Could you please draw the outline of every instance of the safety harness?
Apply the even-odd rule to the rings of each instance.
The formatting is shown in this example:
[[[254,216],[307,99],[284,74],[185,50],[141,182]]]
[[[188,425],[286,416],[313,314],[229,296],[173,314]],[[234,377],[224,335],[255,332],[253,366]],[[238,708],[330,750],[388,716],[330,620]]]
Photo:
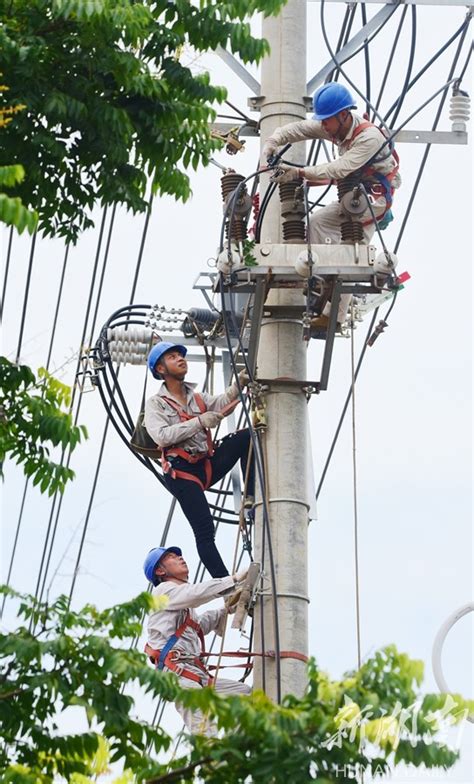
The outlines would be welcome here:
[[[166,667],[180,676],[187,678],[204,686],[208,686],[214,684],[214,679],[209,670],[223,668],[227,665],[210,666],[206,667],[203,661],[203,657],[215,656],[220,657],[243,657],[247,659],[255,657],[261,657],[276,658],[276,652],[272,650],[267,651],[263,653],[251,651],[227,651],[214,654],[205,652],[204,635],[200,624],[191,618],[188,608],[184,621],[167,641],[161,650],[152,648],[147,642],[145,646],[145,653],[157,669],[162,670]],[[201,653],[197,656],[186,654],[179,650],[172,650],[187,628],[191,628],[198,634],[201,645]],[[279,652],[279,659],[291,658],[306,662],[309,658],[304,654],[294,651],[283,650]],[[248,661],[242,664],[232,664],[227,666],[233,669],[237,667],[243,667],[247,670],[252,668],[253,664]],[[189,662],[203,672],[202,676],[185,667],[185,662]]]
[[[201,657],[204,653],[204,635],[201,627],[199,623],[191,618],[189,608],[186,612],[185,620],[168,640],[160,651],[152,648],[148,643],[145,646],[145,652],[157,669],[162,670],[165,666],[180,676],[182,676],[198,683],[202,686],[207,686],[213,684],[213,679],[204,664]],[[204,674],[201,676],[191,670],[185,668],[183,664],[178,662],[182,658],[182,654],[179,650],[171,651],[174,647],[187,628],[191,628],[198,634],[201,644],[201,652],[200,656],[186,656],[186,659],[190,659],[193,665],[200,669]]]
[[[172,446],[162,449],[161,456],[161,464],[165,474],[169,474],[172,479],[179,478],[197,483],[204,492],[209,488],[212,478],[212,468],[210,460],[214,453],[214,448],[211,431],[206,428],[207,451],[193,454],[177,446]],[[169,461],[167,457],[181,457],[190,464],[196,464],[204,459],[204,465],[205,479],[204,483],[196,476],[189,472],[175,469]],[[173,399],[163,395],[160,397],[177,412],[180,422],[188,421],[196,417],[196,414],[188,414],[179,403]],[[200,393],[194,392],[194,399],[201,413],[205,413],[208,409]],[[239,404],[239,398],[225,405],[219,412],[225,416]]]
[[[190,453],[178,446],[172,446],[162,449],[161,459],[161,463],[164,473],[170,475],[172,479],[180,478],[195,482],[200,486],[202,490],[206,490],[210,485],[212,474],[212,469],[209,458],[214,454],[214,448],[211,433],[209,429],[206,430],[207,451],[193,454]],[[195,464],[204,459],[205,482],[204,483],[196,476],[190,472],[178,470],[173,467],[167,458],[170,457],[181,457],[190,464]],[[164,396],[160,397],[177,412],[180,422],[188,421],[196,417],[196,415],[187,413],[179,403],[171,398]],[[194,392],[194,399],[201,413],[205,413],[207,409],[206,405],[200,393]]]
[[[392,143],[389,147],[389,154],[394,157],[396,164],[388,174],[383,174],[376,170],[372,163],[376,161],[376,157],[372,159],[359,170],[361,175],[362,182],[367,178],[372,178],[376,180],[378,184],[371,182],[367,183],[373,195],[378,197],[382,196],[385,198],[386,206],[382,214],[376,217],[377,224],[382,221],[391,208],[393,200],[394,189],[391,183],[399,171],[399,157]],[[363,131],[370,127],[376,127],[384,136],[383,131],[369,121],[365,121],[355,128],[350,140],[349,141],[349,150],[357,136]],[[374,222],[373,217],[363,222],[363,225],[369,225]]]

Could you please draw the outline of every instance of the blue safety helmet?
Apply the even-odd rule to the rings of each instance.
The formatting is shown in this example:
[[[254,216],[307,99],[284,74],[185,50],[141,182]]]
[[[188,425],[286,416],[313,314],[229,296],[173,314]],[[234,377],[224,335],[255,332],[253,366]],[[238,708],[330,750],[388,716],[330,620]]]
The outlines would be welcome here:
[[[155,379],[161,379],[162,377],[155,369],[157,363],[166,352],[172,350],[177,350],[184,357],[187,355],[187,350],[185,346],[168,342],[162,341],[154,345],[148,355],[147,361],[148,367]]]
[[[165,554],[171,552],[181,556],[182,552],[180,548],[171,546],[167,548],[163,547],[152,548],[147,555],[144,564],[144,573],[149,582],[152,582],[155,586],[159,584],[160,578],[155,574],[155,570],[159,562]]]
[[[314,112],[313,119],[320,120],[324,120],[334,116],[346,109],[355,109],[356,107],[354,100],[348,89],[344,86],[336,82],[330,82],[321,86],[315,93],[313,97],[313,106]]]

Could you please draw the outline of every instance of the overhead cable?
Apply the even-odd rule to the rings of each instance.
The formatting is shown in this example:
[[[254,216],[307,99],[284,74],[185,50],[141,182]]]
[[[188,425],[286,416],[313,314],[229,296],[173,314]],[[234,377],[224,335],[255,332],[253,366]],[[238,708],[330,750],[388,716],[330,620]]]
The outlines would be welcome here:
[[[402,107],[408,88],[413,68],[415,54],[417,41],[417,12],[416,5],[411,5],[412,20],[412,24],[410,48],[406,73],[404,81],[398,101],[397,105],[392,117],[391,124],[395,124]]]
[[[53,494],[52,503],[38,575],[35,591],[35,596],[40,602],[43,595],[58,525],[60,510],[63,496],[57,491]],[[105,207],[102,214],[96,250],[89,287],[89,295],[86,307],[74,378],[80,368],[82,350],[86,337],[98,269],[107,213],[107,207]],[[77,388],[77,384],[73,384],[69,413],[73,412]],[[63,466],[67,450],[63,449],[60,458],[60,465]],[[76,425],[78,420],[78,411],[73,424]],[[82,389],[79,395],[79,405],[82,397]],[[57,510],[56,518],[53,526],[53,519]]]
[[[326,28],[325,15],[325,4],[326,0],[321,0],[320,5],[320,12],[321,28],[325,44],[330,55],[334,62],[336,67],[355,91],[365,102],[367,106],[373,113],[381,123],[384,126],[388,129],[383,118],[369,100],[358,88],[343,69],[340,64],[332,47],[329,40]],[[394,4],[393,14],[401,3],[401,0],[397,0]]]
[[[425,65],[420,70],[411,80],[405,88],[405,96],[422,76],[458,37],[462,35],[464,41],[465,34],[472,18],[472,13],[468,12],[462,24],[455,32]],[[386,113],[384,117],[384,124],[388,121],[392,113],[394,112],[398,105],[399,99],[397,99]]]
[[[413,205],[427,161],[432,145],[427,143],[419,169],[410,197],[397,238],[394,248],[394,252],[396,253],[400,245]],[[453,83],[453,76],[461,53],[468,28],[467,25],[463,30],[449,71],[447,85]],[[435,117],[432,127],[433,132],[437,128],[447,96],[446,90],[444,89]],[[466,64],[468,63],[472,50],[472,46],[466,60]]]
[[[91,513],[99,476],[102,463],[104,450],[108,432],[110,418],[107,416],[104,428],[91,490],[83,526],[70,589],[69,594],[69,602],[71,602],[75,587],[79,570]],[[137,284],[143,258],[143,254],[145,241],[148,230],[150,214],[152,206],[150,202],[144,224],[137,261],[135,267],[130,296],[130,303],[132,303],[135,296]],[[93,322],[94,330],[98,309],[99,299],[101,293],[105,270],[105,263],[104,263]],[[121,390],[118,382],[119,368],[114,373],[114,386],[111,393],[111,399],[117,391],[122,396]],[[112,229],[110,229],[106,252],[108,258],[111,236]],[[92,331],[91,333],[91,343],[92,341]]]
[[[3,313],[5,302],[9,271],[11,256],[13,236],[13,225],[10,229],[7,249],[5,269],[3,284],[2,289],[2,295],[0,305],[0,324],[3,319]]]
[[[277,703],[281,702],[281,670],[280,653],[278,608],[275,565],[271,537],[269,512],[267,504],[263,457],[260,441],[256,436],[250,414],[247,408],[245,398],[238,375],[235,359],[233,355],[229,326],[227,322],[227,316],[222,277],[221,273],[219,284],[222,305],[223,321],[227,343],[229,350],[235,381],[239,391],[239,395],[242,403],[244,414],[252,441],[254,450],[254,462],[257,473],[262,495],[262,512],[263,522],[262,531],[266,530],[268,541],[268,557],[272,590],[273,614],[275,646],[275,656],[277,691]],[[251,379],[253,375],[249,367],[237,326],[237,321],[233,304],[233,292],[229,290],[228,295],[231,315],[234,323],[234,330],[237,335],[243,360],[248,374]]]
[[[56,306],[53,321],[51,334],[45,368],[48,372],[50,364],[51,356],[55,338],[59,312],[62,296],[66,267],[69,249],[69,243],[66,248],[56,301]],[[18,518],[6,581],[6,585],[10,585],[10,581],[22,522],[26,498],[29,486],[30,477],[26,477],[24,489]],[[7,596],[4,594],[2,605],[0,612],[0,617],[2,617]]]
[[[33,263],[35,252],[37,233],[35,229],[31,242],[25,289],[21,319],[16,353],[15,364],[19,364],[21,351],[28,304]]]
[[[357,669],[360,669],[362,663],[361,646],[360,601],[359,547],[358,514],[357,479],[357,445],[356,422],[356,398],[355,389],[356,385],[355,368],[354,312],[352,303],[351,308],[351,388],[352,410],[352,458],[353,480],[353,507],[354,529],[354,553],[355,575],[355,595],[356,619]]]
[[[378,112],[386,85],[388,77],[391,72],[393,60],[395,55],[401,33],[405,20],[408,8],[408,5],[404,5],[397,29],[394,38],[381,84],[375,107]],[[372,115],[372,123],[374,120],[376,115]]]

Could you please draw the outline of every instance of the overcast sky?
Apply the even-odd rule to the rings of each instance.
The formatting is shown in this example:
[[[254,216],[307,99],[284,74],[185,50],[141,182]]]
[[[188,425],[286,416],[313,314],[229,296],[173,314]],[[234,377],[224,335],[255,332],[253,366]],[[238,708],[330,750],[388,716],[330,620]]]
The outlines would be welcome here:
[[[472,599],[471,415],[472,322],[471,150],[465,146],[434,146],[399,253],[399,271],[408,270],[412,277],[399,297],[386,332],[368,352],[356,391],[357,412],[361,631],[363,656],[390,642],[426,664],[426,690],[436,690],[430,662],[433,639],[445,617]],[[170,499],[156,480],[134,459],[111,428],[107,441],[75,594],[76,607],[90,600],[103,607],[129,598],[146,587],[141,568],[145,553],[159,541]],[[356,665],[351,430],[348,417],[340,438],[309,535],[310,614],[310,652],[334,678]],[[191,285],[217,247],[222,213],[219,170],[211,166],[192,175],[193,199],[184,206],[166,198],[155,203],[135,300],[185,308],[205,303]],[[97,392],[84,395],[80,421],[88,425],[90,440],[75,452],[72,464],[78,477],[65,494],[50,573],[51,595],[68,592],[106,417]],[[70,255],[52,366],[71,384],[98,235],[97,229],[85,234]],[[63,256],[61,242],[41,240],[37,245],[21,360],[35,367],[45,364]],[[144,218],[118,212],[99,310],[98,327],[118,307],[128,303]],[[315,481],[319,477],[350,381],[350,340],[337,340],[328,391],[309,402]],[[27,496],[12,582],[18,590],[33,591],[52,502],[31,489]],[[472,697],[472,616],[467,616],[449,633],[444,652],[444,670],[450,689]],[[14,359],[21,314],[30,240],[16,237],[6,300],[3,353]],[[419,8],[419,31],[415,70],[421,66],[462,22],[464,9]],[[25,481],[20,471],[7,462],[3,504],[2,563],[6,574]],[[395,221],[385,235],[389,247],[393,247],[424,147],[399,144],[403,185],[394,205]],[[204,56],[193,67],[210,69],[214,82],[228,86],[229,100],[246,111],[247,88],[214,56]],[[319,31],[319,3],[308,4],[308,78],[328,59]],[[446,81],[452,49],[421,83],[399,116],[401,120]],[[138,414],[145,369],[126,366],[120,377],[131,411]],[[465,726],[462,762],[441,780],[466,784],[472,780],[472,725]],[[184,546],[193,575],[198,560],[188,525],[177,512],[168,542]],[[371,50],[374,96],[397,22],[392,22]],[[246,175],[254,171],[258,155],[258,142],[248,139],[245,152],[232,159],[222,153],[215,157]],[[406,34],[381,108],[389,107],[403,80],[409,41]],[[323,346],[313,340],[308,351],[308,377],[317,376]],[[231,562],[235,532],[227,527],[217,537],[226,562]],[[335,42],[344,7],[328,9],[331,40]],[[429,130],[434,112],[433,107],[409,124],[413,130]],[[165,712],[167,730],[175,733],[181,726],[172,706]],[[191,365],[190,378],[203,379],[203,365]],[[349,73],[364,84],[359,58]],[[447,105],[438,129],[450,130]],[[359,351],[367,327],[365,323],[356,330]],[[7,610],[4,623],[12,629],[15,619]],[[230,646],[246,642],[230,633]],[[420,784],[436,777],[417,773]],[[392,781],[414,781],[413,777],[397,776]],[[153,707],[145,704],[143,711],[152,716]]]

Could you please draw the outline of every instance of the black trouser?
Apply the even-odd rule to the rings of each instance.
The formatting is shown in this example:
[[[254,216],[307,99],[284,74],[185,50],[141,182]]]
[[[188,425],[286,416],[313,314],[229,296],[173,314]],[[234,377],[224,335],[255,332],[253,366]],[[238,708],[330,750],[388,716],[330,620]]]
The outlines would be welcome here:
[[[216,547],[213,518],[204,492],[195,481],[179,478],[173,479],[166,473],[165,480],[168,488],[178,501],[194,532],[198,555],[213,578],[227,576],[228,572]],[[231,434],[222,439],[210,461],[212,470],[210,485],[214,485],[227,474],[240,458],[242,474],[245,478],[246,473],[250,439],[249,429],[244,429]],[[168,459],[174,469],[193,474],[205,485],[204,459],[194,464],[190,464],[183,458],[176,457]],[[254,461],[252,456],[247,485],[247,495],[254,495]]]

